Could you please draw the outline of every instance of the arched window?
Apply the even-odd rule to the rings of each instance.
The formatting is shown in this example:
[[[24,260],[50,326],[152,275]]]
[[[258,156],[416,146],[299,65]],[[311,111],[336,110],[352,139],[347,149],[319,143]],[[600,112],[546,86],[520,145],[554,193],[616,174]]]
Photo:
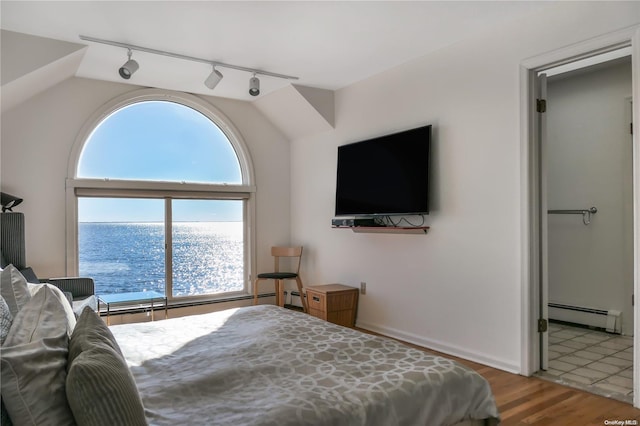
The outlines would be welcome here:
[[[119,109],[108,116],[94,129],[84,145],[78,166],[77,177],[84,178],[142,180],[179,182],[241,184],[242,180],[240,165],[234,149],[227,136],[217,125],[199,111],[179,103],[168,101],[142,101]]]
[[[254,190],[249,157],[239,134],[221,113],[195,96],[148,89],[118,98],[94,115],[77,140],[71,159],[67,198],[71,208],[68,223],[72,228],[69,270],[94,278],[97,294],[130,293],[155,291],[174,301],[179,299],[222,297],[247,292],[250,252],[247,219]]]

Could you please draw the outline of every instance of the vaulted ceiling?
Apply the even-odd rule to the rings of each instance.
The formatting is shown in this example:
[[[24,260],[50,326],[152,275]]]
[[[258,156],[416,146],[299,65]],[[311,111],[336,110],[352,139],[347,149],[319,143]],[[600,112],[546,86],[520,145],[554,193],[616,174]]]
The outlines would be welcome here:
[[[56,72],[61,78],[68,75],[247,100],[256,100],[248,95],[249,73],[220,67],[225,78],[213,91],[202,84],[211,70],[210,65],[140,52],[133,52],[141,67],[130,80],[122,80],[116,71],[126,60],[126,49],[83,41],[78,36],[84,35],[300,77],[294,84],[333,91],[434,51],[548,6],[548,2],[506,1],[489,2],[383,1],[370,2],[330,1],[271,2],[219,1],[3,1],[1,5],[1,29],[64,42],[52,50],[44,47],[30,51],[13,52],[14,57],[30,57],[25,75],[5,67],[7,46],[3,38],[3,73],[8,72],[13,82],[47,64],[47,51],[58,52],[65,65],[58,63]],[[290,81],[260,75],[262,96],[290,85]],[[38,77],[31,74],[27,87],[41,86],[57,79],[46,73],[46,81],[37,84]],[[3,75],[3,91],[8,78]]]

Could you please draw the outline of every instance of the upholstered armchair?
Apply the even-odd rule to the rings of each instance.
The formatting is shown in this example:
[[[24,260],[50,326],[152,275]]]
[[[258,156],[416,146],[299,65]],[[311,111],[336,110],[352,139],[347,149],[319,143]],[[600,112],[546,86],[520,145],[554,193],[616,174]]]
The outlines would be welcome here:
[[[2,212],[0,216],[0,267],[4,268],[11,263],[19,270],[29,283],[49,283],[61,289],[72,304],[74,311],[78,313],[86,306],[91,306],[94,310],[97,309],[94,280],[87,277],[72,277],[39,279],[32,269],[26,265],[25,235],[24,214],[20,212]]]

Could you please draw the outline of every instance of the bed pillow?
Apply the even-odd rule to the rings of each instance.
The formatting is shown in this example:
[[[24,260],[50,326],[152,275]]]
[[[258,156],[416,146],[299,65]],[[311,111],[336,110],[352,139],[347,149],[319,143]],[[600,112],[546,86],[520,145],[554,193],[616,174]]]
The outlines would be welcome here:
[[[68,362],[70,366],[75,358],[83,352],[97,346],[109,348],[113,350],[122,357],[122,352],[113,335],[105,323],[94,310],[86,306],[78,318],[70,340]]]
[[[0,274],[0,293],[5,300],[14,319],[18,312],[29,300],[31,296],[27,287],[27,281],[17,268],[11,264],[10,264],[5,267]]]
[[[22,308],[15,317],[4,344],[0,349],[1,377],[1,393],[4,404],[14,424],[42,424],[73,425],[75,421],[66,399],[65,387],[68,350],[67,320],[65,310],[56,294],[48,286],[43,286]]]
[[[3,345],[6,338],[9,332],[11,325],[13,321],[13,316],[10,311],[8,306],[4,298],[0,294],[0,346]]]
[[[19,271],[27,281],[27,282],[34,283],[40,283],[40,281],[31,267],[26,267],[24,268],[19,270]]]
[[[47,283],[41,283],[35,284],[27,281],[27,287],[29,292],[32,297],[36,293],[44,286],[47,286],[60,301],[60,302],[64,308],[67,319],[67,331],[70,338],[76,323],[76,316],[74,311],[73,306],[69,299],[63,291],[57,287],[51,284]]]
[[[76,317],[71,304],[68,300],[63,291],[53,285],[45,283],[40,285],[46,287],[47,287],[58,300],[63,307],[65,314],[67,322],[67,332],[70,338],[74,330],[76,323]]]
[[[96,312],[89,308],[85,308],[78,320],[76,327],[71,339],[70,348],[73,347],[74,353],[69,354],[69,366],[66,387],[67,399],[78,425],[109,426],[117,424],[134,426],[147,424],[144,412],[144,408],[133,377],[111,332]]]
[[[8,306],[5,300],[0,295],[0,346],[3,345],[12,323],[13,319]],[[12,424],[9,417],[3,402],[0,397],[0,425],[4,426],[8,426]]]
[[[67,398],[75,419],[78,426],[99,426],[126,425],[130,426],[147,425],[142,402],[133,377],[124,359],[110,347],[96,346],[83,352],[75,358],[69,369],[66,386]]]

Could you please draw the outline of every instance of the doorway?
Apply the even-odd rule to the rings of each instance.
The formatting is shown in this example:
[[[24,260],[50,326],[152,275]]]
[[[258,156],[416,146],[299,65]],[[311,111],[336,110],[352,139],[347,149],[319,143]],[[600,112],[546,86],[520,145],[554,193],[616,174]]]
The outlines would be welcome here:
[[[542,260],[547,262],[546,275],[548,291],[549,344],[542,347],[547,350],[548,364],[543,376],[568,383],[586,390],[628,402],[632,401],[633,340],[634,326],[632,299],[633,289],[633,245],[628,236],[633,234],[632,211],[632,139],[626,105],[632,89],[630,55],[549,76],[547,80],[546,131],[542,159],[546,185],[543,192],[548,207],[545,234],[547,246],[546,255]]]
[[[626,67],[628,89],[618,103],[629,133],[629,115],[637,118],[638,112],[629,107],[630,97],[637,102],[639,95],[637,80],[631,87],[632,67],[637,72],[640,35],[635,28],[528,60],[523,65],[524,113],[523,179],[528,184],[523,195],[524,274],[523,302],[525,306],[523,372],[529,375],[539,372],[555,375],[561,382],[582,387],[599,383],[600,387],[589,390],[640,405],[638,371],[632,364],[639,362],[632,346],[638,342],[638,306],[632,306],[632,294],[638,287],[638,242],[638,174],[632,172],[640,163],[639,150],[633,150],[634,137],[628,133],[625,137],[626,149],[616,154],[617,166],[603,175],[595,168],[608,161],[586,138],[596,135],[595,142],[610,140],[610,133],[599,134],[586,125],[610,120],[602,114],[579,123],[570,121],[587,115],[584,106],[590,103],[582,99],[571,107],[571,93],[585,94],[578,87],[585,84],[594,92],[594,76],[601,72],[605,74],[617,66]],[[629,49],[626,53],[599,65],[582,66],[577,70],[549,76],[549,94],[542,93],[545,86],[538,81],[538,75],[557,66],[615,51],[624,47]],[[629,193],[623,207],[614,207],[610,200],[591,193],[615,173],[626,178],[619,180],[616,190],[604,189],[604,195]],[[586,366],[609,370],[623,378],[610,381],[611,375],[594,374],[590,379]],[[607,386],[615,382],[631,385],[629,392],[622,391],[616,395]],[[587,344],[603,342],[615,352],[598,354],[603,348],[591,348]],[[615,232],[609,228],[601,238],[603,228],[611,224],[620,228]],[[604,155],[613,155],[615,150],[604,144]],[[614,245],[624,253],[615,255],[611,249]],[[556,126],[571,123],[568,131]],[[546,107],[546,113],[538,113],[535,108]],[[549,100],[547,105],[540,105],[537,99]],[[603,98],[598,94],[595,104],[601,103]],[[612,290],[612,286],[621,290],[617,296]],[[549,140],[540,139],[549,132]],[[617,234],[616,244],[610,241]],[[613,254],[616,260],[606,260]],[[567,137],[574,141],[563,143]]]

